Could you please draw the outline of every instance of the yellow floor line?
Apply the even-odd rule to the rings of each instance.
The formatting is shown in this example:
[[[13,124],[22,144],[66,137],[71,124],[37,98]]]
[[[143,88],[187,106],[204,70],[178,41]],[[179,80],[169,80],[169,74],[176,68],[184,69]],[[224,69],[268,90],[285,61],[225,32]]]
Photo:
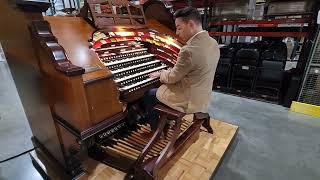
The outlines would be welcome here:
[[[290,108],[290,111],[304,114],[316,117],[320,117],[320,106],[313,105],[299,102],[293,101]]]

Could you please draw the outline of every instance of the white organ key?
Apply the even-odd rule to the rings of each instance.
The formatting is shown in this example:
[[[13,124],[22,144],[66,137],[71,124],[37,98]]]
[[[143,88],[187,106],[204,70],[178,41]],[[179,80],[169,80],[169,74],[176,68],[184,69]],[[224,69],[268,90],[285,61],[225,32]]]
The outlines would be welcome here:
[[[126,71],[133,69],[137,69],[136,68],[152,64],[159,62],[162,62],[159,60],[155,60],[153,61],[149,61],[151,62],[144,63],[137,65],[131,66],[127,68],[124,68],[113,71],[110,72],[113,74],[115,74]],[[105,62],[104,64],[106,64]]]
[[[148,49],[146,48],[142,48],[140,49],[136,49],[124,51],[120,51],[121,54],[129,53],[142,51],[146,51]]]
[[[121,48],[125,48],[129,47],[124,45],[122,46],[113,46],[105,48],[96,49],[95,51],[101,51],[106,50],[117,49]]]
[[[132,57],[134,58],[128,58],[121,60],[113,62],[110,62],[104,63],[104,65],[109,66],[123,63],[135,60],[145,58],[152,57],[155,55],[153,54],[147,54],[147,55]]]
[[[138,86],[146,83],[156,79],[160,79],[158,78],[148,78],[144,80],[136,83],[135,84],[131,84],[131,85],[120,88],[118,88],[122,91],[131,89]]]
[[[166,65],[162,65],[162,66],[154,68],[155,69],[150,69],[142,72],[127,76],[123,78],[116,79],[115,82],[118,83],[124,81],[128,79],[134,78],[145,74],[150,73],[154,71],[157,71],[163,69],[167,67]]]

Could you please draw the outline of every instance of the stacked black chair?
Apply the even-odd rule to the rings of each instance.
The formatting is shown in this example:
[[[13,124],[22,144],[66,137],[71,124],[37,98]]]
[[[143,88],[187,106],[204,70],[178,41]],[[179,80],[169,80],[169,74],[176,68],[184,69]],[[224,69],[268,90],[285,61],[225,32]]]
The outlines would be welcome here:
[[[255,91],[256,93],[264,96],[268,96],[272,98],[278,99],[280,94],[284,74],[284,70],[287,57],[287,47],[285,43],[279,42],[281,43],[274,43],[269,46],[268,49],[261,53],[261,65],[258,69],[257,79],[256,80]]]
[[[254,42],[250,44],[247,45],[247,48],[253,49],[257,49],[259,51],[259,55],[269,47],[269,43],[266,41],[258,41]]]
[[[230,77],[231,69],[235,52],[237,50],[234,48],[229,46],[225,46],[225,47],[220,48],[220,57],[216,71],[214,81],[214,87],[216,88],[225,87],[229,87]]]
[[[227,46],[220,48],[220,57],[216,71],[213,86],[213,88],[222,88],[220,87],[229,88],[230,86],[231,76],[234,59],[235,56],[237,51],[243,47],[247,45],[243,43],[234,43]]]
[[[260,53],[259,49],[255,48],[253,48],[249,46],[250,47],[243,48],[239,50],[236,54],[233,69],[231,84],[232,89],[239,91],[252,92],[253,92],[253,89],[255,82],[257,71],[259,64],[259,53]]]

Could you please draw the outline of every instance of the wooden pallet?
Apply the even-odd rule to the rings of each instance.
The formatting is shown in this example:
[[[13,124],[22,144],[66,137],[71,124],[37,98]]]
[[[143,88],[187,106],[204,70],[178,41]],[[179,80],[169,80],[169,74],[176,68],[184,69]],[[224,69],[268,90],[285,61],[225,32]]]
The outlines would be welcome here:
[[[165,180],[180,180],[208,179],[215,173],[223,159],[224,155],[236,134],[239,126],[232,125],[218,120],[211,119],[211,125],[213,128],[215,134],[209,134],[201,130],[199,139],[187,149],[183,149],[168,162],[165,165],[161,170],[162,178]],[[126,174],[118,170],[96,161],[92,159],[88,159],[86,163],[88,169],[88,174],[87,178],[90,180],[102,180],[106,179],[111,180],[120,180],[124,179]],[[59,178],[50,171],[50,175],[52,179],[62,179],[64,178]],[[35,152],[31,152],[31,156],[35,161]],[[184,118],[192,118],[192,116],[187,116]],[[48,167],[46,164],[46,171],[48,172]]]

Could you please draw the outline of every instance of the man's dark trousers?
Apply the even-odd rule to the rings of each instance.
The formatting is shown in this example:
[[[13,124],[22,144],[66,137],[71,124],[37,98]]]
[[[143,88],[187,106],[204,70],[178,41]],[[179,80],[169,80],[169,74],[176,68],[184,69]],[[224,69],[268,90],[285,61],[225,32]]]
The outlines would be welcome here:
[[[146,108],[147,115],[146,117],[148,122],[149,122],[152,131],[155,131],[157,127],[158,117],[158,113],[155,109],[154,111],[154,107],[158,102],[159,104],[159,100],[156,97],[156,93],[158,88],[153,88],[155,89],[151,89],[146,92],[143,100],[145,108]]]

